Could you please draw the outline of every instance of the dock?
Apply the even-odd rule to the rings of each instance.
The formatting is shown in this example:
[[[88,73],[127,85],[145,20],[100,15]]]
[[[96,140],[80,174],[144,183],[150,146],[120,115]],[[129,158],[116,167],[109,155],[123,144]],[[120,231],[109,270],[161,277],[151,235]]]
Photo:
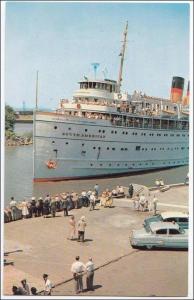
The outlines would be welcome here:
[[[78,243],[67,239],[69,232],[68,217],[64,217],[62,212],[58,212],[56,218],[45,218],[41,217],[21,220],[4,224],[4,252],[7,265],[4,266],[4,283],[3,287],[5,295],[11,295],[11,285],[20,285],[21,279],[26,278],[30,286],[34,286],[41,292],[44,288],[42,274],[47,273],[54,286],[52,296],[75,296],[73,279],[70,269],[76,255],[79,255],[82,262],[86,263],[89,257],[92,257],[96,268],[94,283],[95,291],[82,293],[79,296],[154,296],[186,296],[188,280],[188,251],[145,251],[131,249],[129,237],[133,229],[141,228],[144,219],[152,214],[152,212],[138,212],[133,209],[132,200],[127,198],[115,199],[112,208],[96,206],[95,211],[90,211],[87,207],[71,210],[69,214],[74,215],[77,222],[81,216],[85,215],[87,224],[84,243]],[[158,208],[160,212],[168,210],[188,211],[188,186],[182,185],[174,186],[163,193],[158,190],[149,191],[151,197],[155,192],[158,199]],[[142,268],[147,273],[142,276]]]

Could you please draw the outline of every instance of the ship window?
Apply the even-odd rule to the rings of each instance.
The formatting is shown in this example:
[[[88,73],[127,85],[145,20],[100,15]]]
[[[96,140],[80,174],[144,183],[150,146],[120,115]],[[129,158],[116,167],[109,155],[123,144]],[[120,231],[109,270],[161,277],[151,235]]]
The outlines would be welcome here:
[[[68,128],[68,130],[71,130],[71,128]]]
[[[85,133],[86,132],[89,130],[85,129]]]
[[[114,131],[111,131],[111,133],[114,133]]]
[[[142,146],[136,146],[136,151],[140,151],[141,147]]]
[[[120,164],[117,164],[117,166],[120,166]]]
[[[57,129],[57,126],[54,126],[54,129]]]
[[[115,149],[116,148],[112,148],[113,152]]]
[[[101,131],[104,133],[105,133],[105,130]]]
[[[126,151],[129,149],[125,148],[125,152]]]
[[[93,166],[92,162],[90,165],[91,166]]]
[[[108,165],[111,166],[111,164]]]
[[[55,143],[55,141],[52,141],[52,143]]]
[[[100,164],[100,166],[103,166],[103,164]]]
[[[67,145],[70,143],[66,142],[66,146]]]
[[[115,131],[115,134],[117,134],[117,131]]]
[[[101,131],[102,130],[99,130],[99,134]]]
[[[107,147],[107,150],[109,150],[109,147]]]
[[[85,144],[82,144],[83,147]]]
[[[93,147],[93,149],[96,149],[96,147]]]
[[[125,149],[121,148],[121,151]]]
[[[101,148],[102,147],[98,147],[99,151]]]

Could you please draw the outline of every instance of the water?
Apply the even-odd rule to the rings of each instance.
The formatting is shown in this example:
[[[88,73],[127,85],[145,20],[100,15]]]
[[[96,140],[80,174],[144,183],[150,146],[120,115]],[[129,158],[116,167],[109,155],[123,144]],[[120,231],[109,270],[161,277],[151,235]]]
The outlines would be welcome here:
[[[23,135],[25,133],[31,133],[33,130],[33,124],[31,123],[15,123],[14,130],[17,135]]]
[[[153,186],[156,178],[162,178],[166,184],[170,184],[183,182],[188,172],[188,166],[179,167],[166,170],[150,172],[149,173],[139,174],[117,178],[95,179],[87,180],[55,182],[37,183],[33,183],[33,148],[32,144],[27,146],[7,147],[5,149],[5,206],[8,205],[11,196],[14,196],[17,201],[21,200],[25,197],[29,198],[33,195],[37,197],[44,196],[48,193],[52,195],[66,191],[72,192],[73,191],[81,192],[84,188],[86,190],[93,189],[95,183],[98,183],[101,191],[107,188],[113,189],[112,188],[118,185],[128,186],[131,183],[141,184],[149,186]]]

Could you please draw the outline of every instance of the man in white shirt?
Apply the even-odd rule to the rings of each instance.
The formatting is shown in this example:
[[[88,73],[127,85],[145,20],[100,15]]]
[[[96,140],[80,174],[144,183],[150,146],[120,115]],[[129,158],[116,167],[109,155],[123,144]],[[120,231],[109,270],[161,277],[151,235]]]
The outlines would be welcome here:
[[[52,290],[52,284],[50,280],[48,279],[48,275],[47,274],[43,274],[43,278],[45,282],[44,296],[45,295],[49,295],[50,297]]]
[[[94,264],[91,257],[90,259],[89,257],[89,261],[87,262],[85,266],[86,268],[87,273],[86,282],[87,290],[92,290],[92,291],[94,290],[93,286],[94,270]]]
[[[80,257],[76,255],[75,262],[74,261],[71,267],[71,271],[73,274],[73,275],[75,282],[75,291],[77,295],[78,293],[83,291],[83,283],[82,279],[83,273],[85,269],[85,267],[83,263],[79,261]]]
[[[17,220],[17,203],[14,198],[15,197],[11,197],[10,207],[12,216],[12,220],[14,221]]]
[[[94,210],[95,206],[96,197],[95,196],[95,192],[91,192],[93,193],[91,194],[89,199],[90,201],[90,211],[93,210]]]

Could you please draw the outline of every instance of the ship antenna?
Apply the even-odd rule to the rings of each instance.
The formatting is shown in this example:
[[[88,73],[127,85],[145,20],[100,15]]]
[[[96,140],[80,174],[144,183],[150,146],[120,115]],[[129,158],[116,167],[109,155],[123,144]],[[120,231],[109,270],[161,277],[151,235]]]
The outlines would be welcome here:
[[[126,46],[127,39],[128,27],[128,21],[127,21],[125,30],[123,34],[124,35],[124,39],[121,51],[122,52],[118,55],[121,56],[120,67],[119,71],[118,84],[118,93],[120,93],[122,82],[121,84],[122,80],[122,76],[123,68],[124,58]]]
[[[36,76],[37,74],[36,79],[36,110],[38,110],[38,70],[37,72]]]
[[[92,65],[94,69],[94,74],[96,80],[97,67],[98,68],[100,64],[98,63],[92,63]]]

